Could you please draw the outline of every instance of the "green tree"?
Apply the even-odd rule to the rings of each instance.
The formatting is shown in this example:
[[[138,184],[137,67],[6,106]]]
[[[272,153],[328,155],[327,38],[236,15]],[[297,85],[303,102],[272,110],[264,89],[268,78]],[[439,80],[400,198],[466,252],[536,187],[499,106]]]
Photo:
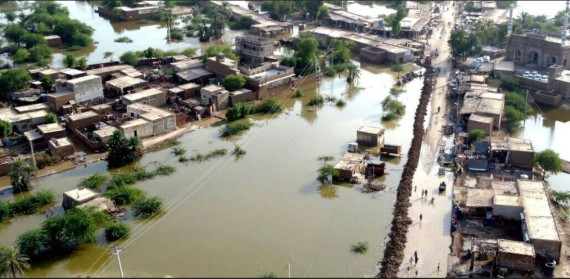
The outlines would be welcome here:
[[[57,121],[57,116],[53,113],[49,113],[47,114],[46,114],[45,118],[48,124],[49,123],[56,123]]]
[[[109,241],[114,241],[122,238],[130,233],[130,229],[128,225],[125,223],[117,221],[113,222],[112,222],[106,226],[105,231],[105,236],[108,242]]]
[[[135,52],[131,51],[128,51],[124,53],[119,58],[122,63],[128,64],[134,66],[136,66],[138,62],[139,58],[139,57]]]
[[[21,48],[23,49],[20,49],[13,55],[12,56],[13,61],[17,63],[22,63],[28,60],[29,56],[29,52],[25,49]]]
[[[37,45],[29,49],[30,56],[29,59],[39,65],[42,64],[43,59],[46,58],[50,57],[52,53],[48,46],[44,44],[40,44],[42,45]]]
[[[320,6],[317,12],[317,14],[316,18],[318,19],[329,16],[329,12],[328,7],[324,6]]]
[[[546,150],[536,153],[533,159],[533,163],[538,164],[542,167],[543,171],[543,180],[545,177],[547,171],[551,173],[556,174],[562,170],[562,161],[557,153],[550,149],[546,149]]]
[[[306,0],[301,2],[303,2],[303,5],[306,10],[311,16],[313,19],[317,19],[318,17],[319,8],[321,7],[324,1],[322,0]]]
[[[77,61],[76,68],[81,69],[79,70],[83,70],[87,69],[87,58],[83,56],[84,57],[80,57]]]
[[[150,59],[154,57],[155,57],[155,49],[152,48],[152,47],[148,47],[150,48],[145,49],[142,53],[145,58]]]
[[[14,69],[9,69],[4,72],[0,75],[0,92],[5,93],[9,92],[13,92],[20,89],[26,89],[29,87],[29,83],[32,79],[28,72],[25,70],[16,68]]]
[[[133,162],[142,157],[142,149],[140,141],[137,137],[133,137],[129,139],[126,139],[122,131],[115,131],[109,140],[107,144],[109,151],[107,158],[108,163],[110,168],[114,168],[126,165]]]
[[[347,68],[348,69],[347,78],[347,82],[351,83],[355,80],[359,79],[361,74],[361,72],[360,68],[356,65],[351,63]]]
[[[7,21],[11,23],[16,19],[16,15],[14,11],[8,11],[5,13]]]
[[[64,61],[63,61],[66,67],[70,68],[74,68],[76,66],[77,62],[77,60],[75,56],[71,54],[67,54],[64,58]]]
[[[11,274],[14,279],[17,274],[23,274],[25,270],[30,269],[29,258],[25,255],[19,253],[18,249],[4,246],[0,246],[0,275],[6,275]]]
[[[232,107],[227,110],[226,114],[226,118],[231,122],[240,119],[248,117],[249,115],[253,113],[253,108],[249,104],[241,102],[238,102]]]
[[[19,44],[23,43],[23,39],[24,35],[28,33],[28,31],[17,24],[8,24],[4,26],[3,34],[4,32],[4,37],[8,40],[15,43],[19,46],[22,46]]]
[[[387,18],[387,22],[390,27],[392,28],[392,33],[395,37],[396,36],[400,33],[401,29],[401,21],[407,14],[407,12],[405,8],[401,6],[397,6],[397,11],[395,14],[391,15]]]
[[[12,128],[12,124],[4,121],[0,120],[0,136],[1,138],[5,138],[10,135],[11,135],[13,130]]]
[[[451,49],[452,56],[456,58],[461,58],[464,60],[469,56],[478,54],[482,52],[482,48],[480,43],[480,39],[475,32],[469,33],[461,29],[452,31],[448,43]]]
[[[46,91],[51,90],[53,85],[53,83],[51,77],[47,75],[45,75],[41,77],[39,81],[41,82],[42,88]]]
[[[207,47],[202,56],[203,63],[204,62],[206,62],[208,57],[213,57],[220,53],[224,54],[225,56],[226,57],[239,62],[239,58],[232,50],[231,46],[223,45],[213,45],[208,47]]]
[[[153,197],[149,198],[142,197],[135,201],[134,208],[134,215],[140,217],[145,218],[149,218],[162,209],[162,201],[161,199],[157,197]]]
[[[31,180],[33,173],[35,169],[34,167],[23,160],[19,159],[15,159],[11,164],[11,170],[9,174],[14,191],[15,192],[29,191],[31,188]]]
[[[40,228],[41,229],[33,229],[26,232],[18,237],[17,244],[19,249],[22,253],[27,255],[32,258],[39,255],[48,250],[49,246],[49,238],[47,234],[44,230]]]
[[[234,74],[231,74],[227,76],[222,80],[221,85],[227,89],[229,91],[234,91],[242,88],[245,86],[246,82],[245,78],[243,76]]]
[[[524,114],[520,111],[513,107],[506,105],[504,109],[504,114],[507,118],[506,128],[511,132],[515,130],[516,128],[520,127],[520,121],[524,120]]]
[[[81,243],[92,242],[95,240],[95,234],[97,230],[97,222],[94,217],[96,213],[91,209],[75,209],[68,210],[64,216],[57,216],[49,218],[42,223],[42,229],[45,231],[50,243],[50,249],[53,249],[57,251],[69,251],[77,248]]]
[[[474,129],[468,133],[472,141],[476,142],[483,138],[485,135],[485,131],[484,131],[480,129]]]
[[[287,15],[290,15],[293,10],[294,2],[295,1],[263,1],[261,5],[262,10],[267,11],[268,11],[272,19],[283,21],[285,20]]]
[[[108,51],[104,52],[103,60],[104,59],[110,59],[111,62],[113,59],[113,55],[114,53],[110,51]]]

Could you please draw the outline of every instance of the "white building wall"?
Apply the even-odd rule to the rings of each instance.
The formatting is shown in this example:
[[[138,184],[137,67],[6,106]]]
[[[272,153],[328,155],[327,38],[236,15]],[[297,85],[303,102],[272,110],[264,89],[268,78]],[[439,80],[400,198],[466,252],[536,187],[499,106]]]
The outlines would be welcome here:
[[[101,77],[92,75],[92,76],[81,77],[86,80],[76,83],[68,83],[68,87],[74,92],[76,102],[80,103],[103,98],[103,87]]]
[[[126,128],[122,127],[121,128],[126,138],[130,138],[135,136],[135,131],[138,138],[142,139],[143,138],[149,137],[153,135],[153,124],[150,122],[147,122],[143,123],[139,124],[141,125],[131,126]]]

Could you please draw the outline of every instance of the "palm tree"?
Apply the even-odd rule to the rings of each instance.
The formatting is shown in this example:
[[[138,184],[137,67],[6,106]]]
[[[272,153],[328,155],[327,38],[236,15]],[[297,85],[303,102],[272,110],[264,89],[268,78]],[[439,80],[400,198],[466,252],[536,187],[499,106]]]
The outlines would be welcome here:
[[[14,188],[14,192],[30,191],[31,187],[31,178],[35,169],[33,166],[24,161],[20,159],[15,159],[11,164],[11,170],[9,174],[12,184]]]
[[[328,155],[325,155],[318,157],[318,160],[323,162],[323,166],[329,162],[335,159],[333,158],[335,157]]]
[[[0,246],[0,276],[7,275],[11,273],[13,278],[16,278],[16,274],[23,274],[25,270],[30,269],[30,264],[28,263],[29,259],[28,256],[19,253],[18,249],[2,246]]]
[[[361,72],[359,67],[358,66],[354,64],[350,64],[347,68],[348,70],[347,77],[347,81],[348,83],[352,83],[355,80],[359,79],[360,77]]]
[[[109,57],[112,62],[112,58],[114,53],[109,51],[105,52],[104,51],[104,55],[103,59],[108,59]]]
[[[519,19],[521,23],[523,29],[525,29],[527,28],[529,24],[528,25],[530,18],[530,14],[526,12],[521,12],[520,16],[519,14]]]

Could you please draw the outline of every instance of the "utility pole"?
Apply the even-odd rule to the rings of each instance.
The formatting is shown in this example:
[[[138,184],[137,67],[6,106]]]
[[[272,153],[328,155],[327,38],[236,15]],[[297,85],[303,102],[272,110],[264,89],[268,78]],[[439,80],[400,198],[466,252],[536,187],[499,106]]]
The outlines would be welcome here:
[[[114,251],[112,251],[112,255],[116,255],[118,260],[121,276],[121,278],[124,278],[124,275],[121,262],[119,253],[122,251],[122,248],[121,248],[117,246],[113,246],[110,248]]]
[[[31,150],[32,162],[33,162],[34,170],[37,169],[35,157],[32,141],[30,139],[29,142]]]
[[[291,278],[291,264],[288,262],[286,267],[288,271],[288,278]]]

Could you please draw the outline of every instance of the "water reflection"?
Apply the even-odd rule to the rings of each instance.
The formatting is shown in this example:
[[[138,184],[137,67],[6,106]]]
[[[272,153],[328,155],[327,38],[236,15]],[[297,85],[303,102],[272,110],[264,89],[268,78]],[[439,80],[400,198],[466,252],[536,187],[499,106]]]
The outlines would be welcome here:
[[[331,200],[337,198],[338,198],[337,190],[337,186],[330,184],[323,184],[318,187],[318,191],[322,198],[323,197],[325,199],[329,199]]]

